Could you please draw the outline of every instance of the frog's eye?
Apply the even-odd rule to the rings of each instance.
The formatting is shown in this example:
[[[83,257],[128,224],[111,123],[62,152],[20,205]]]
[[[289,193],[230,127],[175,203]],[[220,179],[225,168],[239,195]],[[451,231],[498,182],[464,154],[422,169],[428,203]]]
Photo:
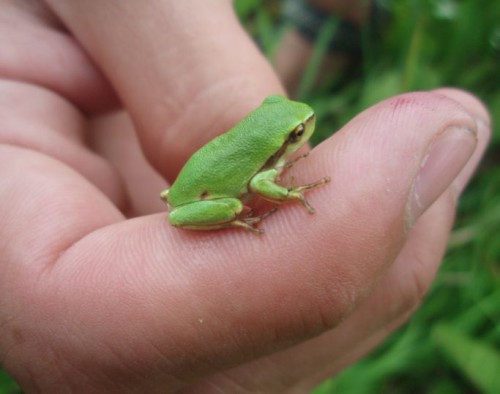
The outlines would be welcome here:
[[[301,123],[291,132],[289,138],[289,142],[293,144],[294,143],[300,140],[305,130],[305,125],[302,123]]]

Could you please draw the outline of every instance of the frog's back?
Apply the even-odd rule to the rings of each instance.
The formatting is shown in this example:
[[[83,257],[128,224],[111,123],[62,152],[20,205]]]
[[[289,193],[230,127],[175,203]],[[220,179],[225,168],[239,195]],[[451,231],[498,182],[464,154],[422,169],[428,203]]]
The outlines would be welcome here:
[[[195,153],[188,161],[183,168],[169,191],[168,198],[170,204],[176,206],[202,199],[210,199],[241,196],[247,192],[248,182],[282,146],[288,137],[289,132],[303,120],[307,112],[312,113],[312,109],[305,104],[290,101],[281,96],[270,96],[255,110],[229,131],[212,140]]]

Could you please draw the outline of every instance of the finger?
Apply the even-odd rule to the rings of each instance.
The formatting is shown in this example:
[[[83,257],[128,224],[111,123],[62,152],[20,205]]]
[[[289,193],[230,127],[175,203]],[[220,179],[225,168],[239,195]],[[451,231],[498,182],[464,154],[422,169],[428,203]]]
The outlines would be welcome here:
[[[325,379],[334,375],[370,351],[384,339],[389,333],[403,323],[419,305],[429,288],[443,256],[454,217],[456,193],[452,184],[432,205],[416,223],[400,253],[371,294],[350,316],[337,327],[324,333],[320,336],[272,355],[226,371],[222,374],[213,376],[200,382],[193,390],[209,387],[223,392],[237,387],[244,387],[249,391],[283,391],[292,389],[301,392],[309,391]],[[443,94],[460,104],[478,123],[478,142],[472,157],[456,178],[454,182],[462,182],[471,172],[484,153],[491,131],[486,125],[489,116],[483,105],[474,97],[464,92],[453,89],[440,89],[435,93]]]
[[[0,363],[29,391],[37,391],[62,373],[64,361],[53,353],[55,340],[46,330],[48,326],[43,322],[54,318],[63,324],[57,311],[60,306],[55,299],[45,298],[46,282],[55,263],[72,245],[97,228],[111,224],[124,218],[114,205],[88,181],[68,166],[45,155],[29,149],[2,144],[0,148],[0,162],[9,164],[0,166],[0,189],[2,226],[0,226],[0,247],[2,251],[0,283],[0,326],[2,333],[0,341]],[[73,278],[75,284],[85,276],[85,269]],[[30,363],[32,356],[45,363],[36,362],[37,366]],[[64,323],[66,327],[76,334],[76,328]],[[39,303],[36,299],[40,296],[46,300]],[[73,295],[78,294],[78,286],[75,286]],[[62,368],[58,373],[56,364]]]
[[[147,157],[160,172],[172,180],[188,157],[197,149],[213,137],[227,130],[254,108],[269,94],[281,92],[282,88],[267,62],[240,26],[229,1],[212,0],[200,2],[154,1],[147,7],[135,2],[118,2],[103,7],[101,2],[95,1],[79,2],[75,1],[63,2],[53,0],[48,2],[55,11],[78,38],[110,79],[130,113],[137,127]]]
[[[0,80],[0,143],[12,145],[34,150],[54,158],[68,165],[80,173],[104,192],[117,206],[121,207],[125,206],[125,196],[121,182],[116,172],[105,160],[93,153],[85,147],[86,137],[87,121],[74,106],[59,96],[44,88],[20,82]]]
[[[447,238],[454,211],[453,199],[448,194],[432,207],[429,218],[434,220],[433,226],[421,226],[418,222],[418,235],[412,231],[407,242],[416,244],[412,246],[429,251],[430,259],[422,261],[412,258],[408,260],[407,244],[401,254],[376,286],[375,290],[354,312],[335,328],[326,331],[320,335],[291,347],[212,376],[199,382],[190,389],[193,393],[208,387],[215,391],[232,392],[235,387],[245,387],[248,392],[309,392],[324,380],[335,375],[372,350],[407,319],[419,304],[428,286],[439,263]]]
[[[141,149],[130,118],[124,111],[97,118],[91,122],[89,133],[89,143],[98,154],[104,157],[118,172],[124,184],[128,198],[128,206],[127,213],[128,217],[140,216],[165,211],[165,205],[159,198],[160,192],[166,187],[165,182],[162,178],[147,161]]]
[[[3,1],[0,5],[0,13],[3,17],[0,21],[0,35],[2,39],[0,61],[0,78],[10,79],[27,82],[44,87],[57,93],[69,100],[86,112],[92,113],[105,111],[118,105],[116,97],[108,82],[75,40],[64,29],[53,13],[45,5],[43,1]]]

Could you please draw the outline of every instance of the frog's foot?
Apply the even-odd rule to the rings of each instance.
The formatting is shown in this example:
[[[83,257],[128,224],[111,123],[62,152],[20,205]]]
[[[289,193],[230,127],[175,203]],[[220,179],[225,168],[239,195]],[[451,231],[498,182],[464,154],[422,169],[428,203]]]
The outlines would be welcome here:
[[[235,227],[241,227],[257,234],[261,234],[264,232],[263,230],[253,226],[255,224],[259,222],[268,217],[277,211],[278,207],[276,206],[268,211],[260,215],[251,217],[249,216],[254,213],[253,208],[244,218],[235,220],[230,223],[230,226]]]
[[[323,185],[330,182],[330,177],[324,177],[315,182],[293,188],[288,189],[288,198],[298,199],[310,214],[316,213],[314,209],[309,203],[305,197],[304,192],[315,188]]]
[[[245,218],[248,218],[253,216],[255,212],[256,211],[252,208],[246,208],[248,209],[247,211],[244,215]]]
[[[264,231],[245,222],[247,221],[244,220],[235,220],[226,226],[229,227],[238,227],[243,228],[252,232],[256,234],[262,234]]]
[[[303,154],[288,162],[283,165],[284,170],[285,169],[289,169],[290,168],[294,165],[299,161],[302,159],[306,158],[309,154],[309,152],[307,152]]]
[[[294,165],[299,161],[304,158],[305,158],[309,155],[308,151],[307,153],[301,155],[292,160],[285,163],[277,167],[280,171],[279,170],[280,173],[284,170],[291,168]],[[277,181],[280,181],[281,179],[282,178],[278,175],[276,178]]]
[[[268,217],[274,213],[279,209],[277,208],[279,207],[275,206],[274,207],[260,215],[252,217],[248,217],[243,219],[246,223],[251,224],[257,223]]]

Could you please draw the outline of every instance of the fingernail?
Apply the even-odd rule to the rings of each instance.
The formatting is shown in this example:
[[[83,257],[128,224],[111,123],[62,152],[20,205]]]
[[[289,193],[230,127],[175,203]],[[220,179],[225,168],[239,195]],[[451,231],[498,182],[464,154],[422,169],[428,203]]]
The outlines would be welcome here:
[[[431,145],[427,154],[422,161],[419,173],[415,179],[408,209],[410,227],[432,204],[451,184],[469,160],[475,149],[477,141],[476,130],[465,126],[451,126],[441,133]]]
[[[475,119],[477,127],[477,139],[478,139],[476,148],[472,156],[463,170],[462,169],[453,183],[456,188],[457,197],[464,190],[475,171],[476,168],[480,161],[489,142],[491,135],[491,123],[487,120],[481,117],[476,117]]]

